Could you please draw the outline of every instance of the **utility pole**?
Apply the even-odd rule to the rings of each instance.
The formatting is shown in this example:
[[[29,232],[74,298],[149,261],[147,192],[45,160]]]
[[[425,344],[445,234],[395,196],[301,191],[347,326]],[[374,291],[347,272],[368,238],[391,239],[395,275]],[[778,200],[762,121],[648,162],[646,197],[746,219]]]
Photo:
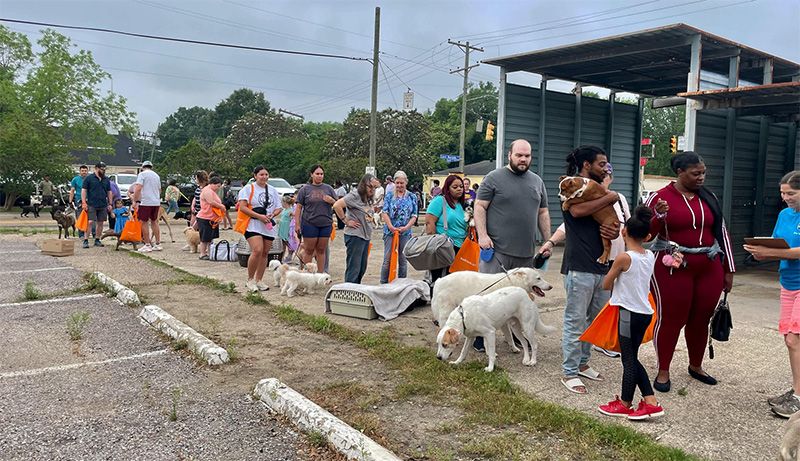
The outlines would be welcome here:
[[[296,117],[302,120],[304,120],[304,116],[285,110],[281,108],[278,109],[279,113],[284,114],[285,114]]]
[[[380,20],[380,7],[375,7],[375,14],[374,38],[373,53],[373,58],[372,62],[373,66],[372,79],[370,123],[369,134],[369,165],[373,170],[373,175],[375,172],[376,161],[377,133],[377,109],[379,58]]]
[[[460,128],[459,161],[459,168],[462,173],[464,171],[465,151],[465,139],[466,117],[467,104],[468,82],[468,75],[470,69],[478,66],[479,64],[469,66],[469,60],[470,50],[474,50],[482,52],[485,51],[482,48],[471,46],[468,41],[462,44],[460,41],[456,42],[448,40],[449,44],[459,46],[465,53],[465,62],[463,68],[450,71],[451,74],[463,71],[464,73],[462,96],[461,127]]]

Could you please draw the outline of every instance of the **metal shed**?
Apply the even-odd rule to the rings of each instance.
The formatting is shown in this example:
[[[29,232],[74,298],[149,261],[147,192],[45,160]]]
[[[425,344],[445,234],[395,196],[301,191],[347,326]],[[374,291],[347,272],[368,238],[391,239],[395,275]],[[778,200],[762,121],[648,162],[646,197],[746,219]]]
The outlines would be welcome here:
[[[497,167],[502,166],[511,141],[519,137],[531,140],[534,148],[535,170],[545,180],[551,197],[557,197],[557,179],[564,171],[564,157],[576,145],[592,143],[605,148],[615,169],[615,187],[635,205],[639,194],[638,177],[643,97],[665,97],[654,101],[654,107],[686,104],[686,150],[695,150],[705,159],[709,170],[706,183],[720,198],[737,249],[744,237],[768,234],[782,205],[776,190],[780,175],[800,164],[800,142],[796,133],[800,118],[800,65],[684,24],[676,24],[606,38],[483,61],[500,67],[500,94],[497,135]],[[506,83],[507,73],[526,72],[542,75],[540,89]],[[547,81],[554,79],[576,82],[574,95],[547,91]],[[581,84],[611,89],[609,101],[581,96]],[[638,107],[614,102],[616,92],[628,92],[640,95]],[[558,203],[550,203],[554,226],[562,220]],[[744,257],[743,250],[737,250],[737,260]]]

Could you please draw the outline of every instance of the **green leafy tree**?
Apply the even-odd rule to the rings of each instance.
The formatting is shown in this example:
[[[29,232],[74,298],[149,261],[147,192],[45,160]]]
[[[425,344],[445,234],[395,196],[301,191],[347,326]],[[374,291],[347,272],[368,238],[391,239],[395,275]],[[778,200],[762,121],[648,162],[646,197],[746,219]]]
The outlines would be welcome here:
[[[47,174],[57,181],[67,178],[73,158],[68,153],[73,150],[85,150],[87,146],[113,148],[115,138],[107,132],[108,127],[124,133],[132,133],[136,127],[134,114],[127,111],[125,98],[112,93],[101,94],[99,84],[110,76],[94,62],[90,52],[77,50],[68,38],[51,30],[44,30],[38,42],[41,51],[33,53],[27,38],[0,25],[0,134],[0,184],[5,194],[5,207],[9,208],[18,196],[32,192],[36,180]],[[26,76],[19,75],[23,69],[29,69]]]
[[[674,175],[670,167],[670,163],[672,155],[669,150],[670,137],[684,134],[685,114],[685,106],[678,106],[656,109],[652,109],[652,100],[648,99],[644,104],[642,128],[642,137],[651,138],[655,146],[654,150],[655,156],[648,163],[645,168],[645,173],[649,174],[670,176]]]
[[[259,92],[255,92],[249,89],[243,88],[236,90],[227,98],[219,103],[214,109],[213,134],[214,138],[225,138],[230,134],[234,124],[247,114],[256,114],[265,115],[273,113],[270,106],[263,93]]]
[[[190,177],[197,171],[203,169],[207,170],[209,165],[213,164],[214,158],[211,148],[207,148],[195,139],[191,139],[185,145],[166,154],[163,163],[163,171],[184,176]]]
[[[307,138],[299,121],[287,118],[274,113],[263,114],[249,113],[241,118],[232,126],[231,131],[225,140],[227,160],[235,164],[246,165],[250,157],[260,146],[269,141],[281,138]]]
[[[207,147],[213,146],[214,138],[213,134],[214,118],[214,110],[195,106],[190,108],[181,107],[175,112],[167,117],[158,127],[157,135],[161,141],[161,150],[166,154],[183,146],[193,139]]]
[[[286,138],[281,137],[269,140],[256,149],[250,158],[248,166],[251,171],[256,165],[263,165],[269,170],[272,177],[281,177],[293,184],[307,182],[309,175],[309,169],[314,165],[320,163],[322,150],[322,142],[298,137]]]
[[[475,163],[484,160],[493,159],[495,155],[496,141],[485,141],[485,132],[476,132],[476,122],[480,119],[484,119],[484,130],[487,121],[497,124],[498,89],[490,82],[481,82],[477,85],[470,84],[467,95],[467,108],[465,134],[465,164]],[[443,154],[457,155],[459,150],[462,96],[453,99],[442,98],[438,101],[433,109],[428,115],[432,122],[432,128],[438,133],[450,133],[450,142],[438,145],[441,151],[435,153],[436,156]]]

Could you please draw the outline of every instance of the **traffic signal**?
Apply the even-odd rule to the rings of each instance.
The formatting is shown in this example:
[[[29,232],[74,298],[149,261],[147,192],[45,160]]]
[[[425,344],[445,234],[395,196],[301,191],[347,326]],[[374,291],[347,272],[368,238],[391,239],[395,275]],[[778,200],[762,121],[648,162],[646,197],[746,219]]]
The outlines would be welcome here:
[[[677,140],[677,136],[671,136],[670,141],[670,151],[673,155],[677,153],[677,146],[678,142]]]
[[[495,125],[490,122],[487,122],[487,124],[485,138],[486,141],[493,141],[494,139],[494,133]]]

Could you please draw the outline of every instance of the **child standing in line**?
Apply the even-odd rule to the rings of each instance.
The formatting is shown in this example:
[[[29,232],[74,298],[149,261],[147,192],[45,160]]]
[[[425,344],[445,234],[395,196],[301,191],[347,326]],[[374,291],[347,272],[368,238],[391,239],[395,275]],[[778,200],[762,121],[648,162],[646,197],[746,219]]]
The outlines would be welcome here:
[[[290,248],[290,239],[293,234],[291,227],[291,225],[294,220],[294,197],[285,194],[282,198],[282,205],[283,209],[280,216],[280,221],[278,229],[278,234],[282,241],[283,245],[283,252],[281,255],[281,262],[286,263],[290,261],[296,246],[294,248]]]
[[[124,206],[124,200],[118,199],[114,201],[114,208],[113,213],[115,217],[115,223],[114,228],[104,231],[101,238],[111,237],[113,236],[119,238],[125,225],[129,218],[130,214],[128,208]]]
[[[655,255],[649,250],[643,249],[642,242],[649,236],[652,212],[648,207],[640,206],[634,210],[634,214],[626,223],[622,231],[627,251],[618,255],[603,282],[603,289],[612,290],[610,305],[619,308],[618,333],[623,367],[622,394],[607,404],[599,406],[599,412],[609,416],[626,417],[630,420],[642,420],[664,415],[664,410],[657,402],[647,373],[638,358],[638,351],[654,312],[648,298],[651,277],[653,273],[655,262]],[[643,398],[635,410],[632,405],[637,385]]]

